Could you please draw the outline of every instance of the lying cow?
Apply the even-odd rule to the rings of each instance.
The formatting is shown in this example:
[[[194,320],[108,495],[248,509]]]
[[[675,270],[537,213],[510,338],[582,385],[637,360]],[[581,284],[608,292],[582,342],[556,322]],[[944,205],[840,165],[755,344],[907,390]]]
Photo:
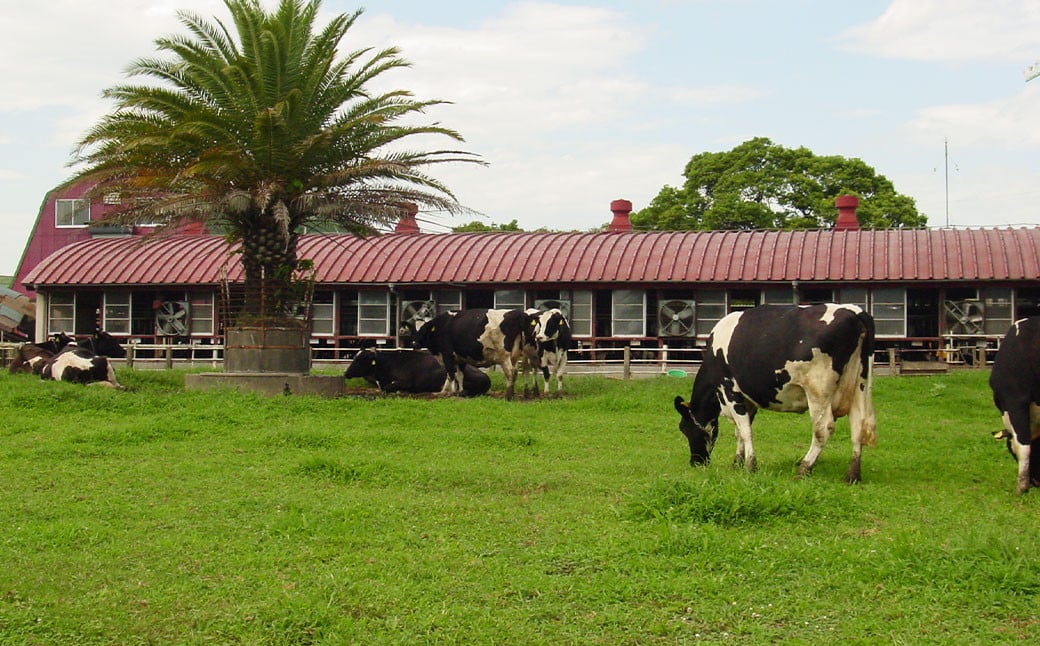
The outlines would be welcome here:
[[[991,371],[990,382],[995,405],[1002,415],[1004,429],[994,437],[1006,440],[1008,450],[1018,461],[1017,491],[1024,494],[1031,486],[1040,486],[1040,316],[1016,320],[1002,342]]]
[[[109,357],[95,354],[89,349],[73,344],[67,346],[60,352],[45,363],[41,372],[41,379],[46,380],[64,381],[85,384],[94,384],[116,388],[123,388],[116,379],[115,373]]]
[[[809,474],[834,429],[835,418],[849,416],[852,441],[852,459],[845,481],[859,482],[862,444],[876,445],[875,419],[872,402],[872,359],[874,344],[874,321],[856,305],[825,304],[808,306],[765,305],[726,316],[712,329],[702,364],[696,375],[689,404],[677,396],[673,404],[681,417],[680,429],[689,442],[691,465],[707,463],[717,438],[719,417],[723,414],[735,423],[737,443],[735,462],[753,470],[757,464],[752,441],[752,423],[758,409],[795,412],[809,411],[813,428],[813,443],[799,466],[799,475]]]
[[[460,366],[466,364],[484,367],[499,364],[506,379],[506,400],[514,397],[518,362],[525,353],[533,353],[536,319],[523,310],[472,309],[442,313],[424,324],[413,337],[413,344],[415,349],[428,348],[432,354],[440,357],[446,372],[442,393],[460,392],[461,373]]]
[[[47,341],[39,343],[23,343],[18,349],[9,367],[10,374],[25,373],[40,374],[45,363],[69,344],[75,342],[74,338],[62,333],[58,333],[51,336]]]
[[[446,371],[438,359],[426,351],[411,350],[389,351],[363,350],[356,355],[344,375],[346,379],[357,378],[364,378],[378,387],[384,392],[428,393],[441,391],[446,379]],[[490,377],[477,368],[469,365],[462,365],[462,395],[469,397],[483,395],[489,391],[491,383]]]
[[[60,352],[46,361],[41,370],[41,379],[100,385],[117,388],[123,388],[116,379],[114,370],[109,358],[126,358],[126,351],[109,333],[98,329],[93,335],[64,347]]]

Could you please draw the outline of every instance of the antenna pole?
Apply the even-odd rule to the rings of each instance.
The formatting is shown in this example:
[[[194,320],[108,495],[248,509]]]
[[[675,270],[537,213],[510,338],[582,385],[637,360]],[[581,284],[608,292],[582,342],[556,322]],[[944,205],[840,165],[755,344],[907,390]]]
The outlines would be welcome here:
[[[948,138],[944,137],[944,160],[945,168],[944,166],[945,176],[945,212],[946,220],[945,225],[948,229],[950,225],[949,216],[949,192],[948,147]]]

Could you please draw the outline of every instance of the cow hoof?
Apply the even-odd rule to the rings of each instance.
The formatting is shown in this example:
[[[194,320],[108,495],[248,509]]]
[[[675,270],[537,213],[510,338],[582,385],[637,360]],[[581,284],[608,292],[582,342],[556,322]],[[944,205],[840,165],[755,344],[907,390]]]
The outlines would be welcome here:
[[[857,484],[861,482],[861,477],[859,473],[848,473],[845,478],[845,482],[848,484]]]
[[[809,464],[803,461],[798,464],[798,477],[806,477],[811,475],[813,470],[813,465]]]

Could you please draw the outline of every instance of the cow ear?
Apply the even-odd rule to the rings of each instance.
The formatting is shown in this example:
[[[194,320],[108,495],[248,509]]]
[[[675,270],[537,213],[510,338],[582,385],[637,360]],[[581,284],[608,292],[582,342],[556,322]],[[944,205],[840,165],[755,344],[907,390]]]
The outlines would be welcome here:
[[[674,405],[679,414],[683,416],[688,416],[690,412],[689,405],[681,396],[676,396],[674,400]]]

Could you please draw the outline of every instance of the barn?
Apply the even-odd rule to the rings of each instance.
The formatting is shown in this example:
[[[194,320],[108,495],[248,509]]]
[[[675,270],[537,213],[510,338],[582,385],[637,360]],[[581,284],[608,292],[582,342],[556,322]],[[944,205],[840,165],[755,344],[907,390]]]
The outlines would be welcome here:
[[[630,223],[631,202],[613,200],[611,224],[602,232],[470,233],[422,234],[411,212],[390,233],[365,239],[336,234],[308,234],[298,242],[299,257],[314,261],[313,299],[300,313],[313,319],[311,342],[316,360],[346,360],[362,345],[397,347],[410,325],[439,311],[464,308],[560,307],[569,315],[576,340],[584,351],[611,351],[628,346],[651,356],[667,347],[673,354],[702,347],[711,327],[728,313],[764,303],[846,302],[860,305],[876,318],[879,349],[949,361],[971,361],[993,352],[1020,308],[1040,305],[1040,228],[879,230],[860,229],[855,218],[856,197],[838,197],[838,223],[832,230],[671,232],[634,231]],[[36,337],[59,331],[87,333],[98,325],[130,343],[221,344],[241,272],[233,248],[221,237],[198,229],[151,240],[144,231],[90,228],[88,219],[77,224],[79,237],[19,269],[20,287],[36,295]],[[58,219],[60,197],[43,204]],[[41,223],[52,215],[41,212]]]

